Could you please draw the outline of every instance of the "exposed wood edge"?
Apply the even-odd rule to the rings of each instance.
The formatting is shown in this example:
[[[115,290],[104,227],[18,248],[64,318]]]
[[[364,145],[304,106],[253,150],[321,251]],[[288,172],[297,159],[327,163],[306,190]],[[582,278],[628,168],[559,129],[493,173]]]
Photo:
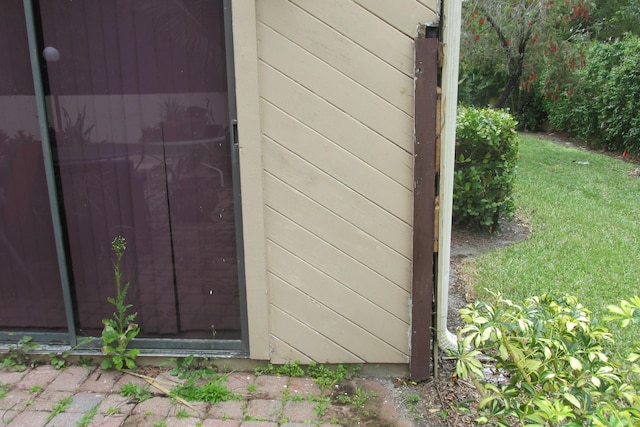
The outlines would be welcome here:
[[[414,125],[415,129],[414,154],[414,205],[412,295],[410,377],[415,381],[427,380],[432,374],[431,357],[434,288],[434,242],[435,200],[437,91],[438,59],[438,38],[416,38],[415,43],[415,106]]]

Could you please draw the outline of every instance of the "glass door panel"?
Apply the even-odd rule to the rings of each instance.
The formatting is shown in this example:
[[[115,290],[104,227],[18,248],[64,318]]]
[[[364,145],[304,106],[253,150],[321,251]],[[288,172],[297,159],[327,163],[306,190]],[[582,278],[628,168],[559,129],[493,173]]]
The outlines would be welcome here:
[[[85,0],[40,0],[39,5],[49,118],[68,244],[77,325],[80,331],[92,335],[99,333],[102,319],[111,315],[112,309],[106,298],[115,294],[110,247],[114,236],[123,235],[129,244],[123,262],[125,280],[130,281],[129,302],[135,306],[144,337],[240,338],[240,308],[235,235],[234,196],[231,168],[223,11],[222,1],[211,0],[111,1]]]
[[[63,297],[57,260],[43,155],[31,69],[23,5],[22,0],[5,0],[0,3],[0,49],[5,53],[0,64],[0,329],[63,331],[67,329]]]

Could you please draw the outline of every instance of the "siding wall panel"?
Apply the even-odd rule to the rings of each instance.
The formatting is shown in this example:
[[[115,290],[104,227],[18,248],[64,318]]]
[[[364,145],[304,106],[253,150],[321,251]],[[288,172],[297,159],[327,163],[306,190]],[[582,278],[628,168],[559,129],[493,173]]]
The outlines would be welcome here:
[[[401,3],[379,0],[256,0],[260,96],[267,261],[271,362],[282,363],[292,360],[344,363],[408,363],[409,351],[413,200],[413,43],[418,23],[435,19],[436,0],[397,0]]]
[[[329,26],[293,4],[285,0],[274,0],[268,8],[265,3],[261,1],[259,11],[262,22],[314,56],[333,67],[340,72],[409,115],[413,114],[413,81],[405,78],[401,71],[393,67],[379,58],[371,54],[362,47]]]
[[[281,73],[263,63],[260,69],[260,80],[263,98],[307,126],[402,185],[412,191],[413,187],[413,158],[412,153],[413,147],[401,147],[378,134],[371,129],[300,85],[292,81]],[[265,119],[265,125],[269,125],[269,121]]]
[[[400,286],[410,280],[410,264],[409,260],[374,238],[310,199],[298,191],[268,174],[265,178],[265,192],[268,196],[267,204],[287,218],[336,248],[352,257],[394,283]]]
[[[275,307],[282,308],[289,315],[297,320],[304,319],[301,323],[325,337],[330,337],[331,341],[353,354],[361,360],[370,360],[377,359],[399,361],[397,362],[407,361],[402,353],[390,346],[379,338],[345,318],[342,314],[333,311],[302,292],[297,288],[288,284],[277,277],[271,276],[271,300]],[[322,347],[317,349],[322,352]]]
[[[364,48],[373,55],[381,59],[391,66],[395,67],[408,76],[413,78],[413,38],[402,33],[355,2],[339,0],[290,0],[295,4],[332,27],[336,31],[353,41]]]
[[[366,297],[374,303],[392,313],[408,324],[409,320],[407,301],[409,297],[410,284],[405,284],[401,287],[394,284],[390,281],[341,251],[320,239],[308,231],[268,207],[266,213],[266,221],[268,228],[267,238],[310,264],[330,277],[348,286],[354,291]]]
[[[277,245],[270,243],[268,247],[271,263],[271,270],[273,274],[296,288],[318,303],[343,316],[364,330],[371,329],[376,331],[378,337],[406,354],[407,350],[407,344],[406,337],[396,332],[407,327],[406,323],[381,307],[373,303],[368,299],[366,294],[360,295],[347,286],[328,276],[304,261]]]
[[[413,0],[396,0],[392,1],[384,0],[353,0],[361,6],[387,22],[399,31],[412,38],[416,36],[418,25],[428,21],[434,21],[437,19],[436,6],[437,1],[425,2]],[[426,7],[426,3],[431,3],[433,7]]]
[[[275,177],[285,182],[308,196],[318,203],[334,212],[341,217],[409,259],[412,257],[412,231],[410,226],[341,182],[300,157],[269,139],[265,138],[264,144],[265,160],[265,168]]]
[[[391,141],[396,141],[409,151],[413,140],[413,126],[412,117],[342,73],[298,46],[264,24],[258,24],[258,46],[262,54],[261,59],[307,89],[321,97]],[[396,84],[390,80],[389,85]]]
[[[376,169],[352,155],[341,147],[328,140],[282,112],[263,103],[262,113],[264,121],[263,131],[266,136],[284,146],[293,153],[310,162],[314,165],[364,196],[378,205],[383,207],[396,217],[408,224],[412,223],[411,212],[406,208],[412,204],[412,192],[387,177]]]

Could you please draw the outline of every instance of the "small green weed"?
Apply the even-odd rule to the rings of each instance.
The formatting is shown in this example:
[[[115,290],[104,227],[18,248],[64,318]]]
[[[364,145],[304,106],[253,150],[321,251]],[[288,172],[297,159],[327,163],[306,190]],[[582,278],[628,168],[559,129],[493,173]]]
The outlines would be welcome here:
[[[58,370],[65,368],[68,364],[68,358],[72,352],[81,346],[91,342],[94,339],[91,337],[86,337],[78,342],[77,344],[68,350],[60,352],[52,352],[48,354],[49,360],[49,364]],[[80,359],[80,364],[83,365],[83,356]]]
[[[10,386],[9,384],[4,383],[0,382],[0,399],[4,398],[8,393]]]
[[[228,380],[226,376],[219,376],[209,380],[205,385],[196,385],[198,378],[191,378],[181,385],[176,386],[171,392],[172,396],[179,397],[188,401],[198,401],[214,403],[239,399],[238,395],[230,391],[224,383]]]
[[[171,375],[177,376],[182,379],[187,379],[194,378],[199,379],[212,378],[218,376],[218,370],[216,366],[212,364],[208,358],[204,357],[195,357],[194,355],[190,355],[184,358],[171,358],[161,364],[162,367],[173,363],[175,366],[170,370]]]
[[[417,417],[419,416],[418,404],[421,402],[421,398],[419,394],[415,393],[412,393],[407,396],[407,407],[412,414]]]
[[[158,421],[155,421],[153,424],[154,427],[166,427],[166,420],[162,420]]]
[[[294,377],[301,377],[305,375],[305,369],[301,366],[300,361],[296,360],[297,361],[290,362],[283,365],[275,366],[277,365],[268,364],[262,367],[255,367],[254,372],[257,376],[264,375],[280,375]]]
[[[326,412],[331,401],[329,397],[327,396],[323,396],[316,399],[315,400],[316,405],[314,407],[314,412],[318,418],[320,418],[324,416]]]
[[[49,364],[55,368],[57,370],[59,370],[63,368],[67,365],[67,360],[66,360],[69,354],[68,352],[62,352],[58,353],[49,353]]]
[[[256,383],[252,382],[247,385],[247,392],[250,393],[254,393],[256,391],[257,387]]]
[[[77,427],[86,427],[90,424],[97,413],[99,405],[95,405],[89,412],[85,413],[82,417],[76,424]]]
[[[116,407],[109,407],[106,412],[107,416],[112,416],[120,413],[121,412],[120,408]]]
[[[130,383],[125,384],[121,387],[120,394],[125,397],[131,397],[135,398],[139,402],[141,402],[148,399],[152,397],[150,390],[149,392],[149,387],[143,387],[139,385],[132,382],[128,382]]]
[[[37,394],[43,391],[43,387],[39,385],[33,385],[29,390],[29,392],[33,394]]]
[[[73,396],[67,396],[67,397],[60,399],[53,407],[51,414],[50,413],[46,420],[47,423],[56,416],[66,411],[70,406],[73,400]]]
[[[80,356],[78,360],[78,364],[81,366],[89,366],[93,365],[93,358],[84,356]]]
[[[309,364],[307,370],[307,375],[313,377],[316,383],[317,383],[321,390],[327,390],[353,376],[359,372],[360,366],[355,365],[347,367],[341,364],[337,365],[333,368],[327,365],[321,365],[312,361]]]
[[[33,363],[30,353],[34,351],[39,345],[39,344],[33,341],[32,337],[28,336],[24,336],[14,345],[9,346],[8,352],[2,356],[1,361],[0,368],[6,368],[12,371],[23,371],[27,369],[27,367]]]
[[[104,326],[101,337],[102,345],[102,352],[105,357],[102,362],[101,366],[104,370],[114,368],[119,370],[126,366],[129,369],[133,369],[137,366],[135,360],[139,353],[139,349],[128,349],[130,342],[139,334],[140,330],[139,326],[133,322],[138,313],[127,314],[132,305],[126,304],[125,300],[130,283],[128,281],[123,287],[121,283],[122,279],[120,264],[126,248],[126,242],[124,238],[120,236],[114,239],[112,243],[112,248],[115,254],[116,259],[113,265],[116,287],[116,298],[109,297],[108,302],[114,306],[116,310],[113,314],[113,318],[103,319]]]
[[[278,366],[270,364],[262,367],[258,367],[253,371],[257,376],[264,375],[281,375],[295,377],[309,376],[313,378],[318,385],[322,390],[326,390],[343,381],[355,375],[359,372],[360,366],[354,365],[348,367],[340,364],[333,367],[321,364],[311,361],[306,368],[301,365],[300,361],[296,361]]]
[[[190,418],[191,416],[191,414],[187,411],[185,409],[181,408],[176,412],[175,417],[178,419],[183,419]]]
[[[343,404],[350,404],[359,409],[362,409],[369,398],[377,397],[376,392],[366,392],[360,386],[356,387],[353,395],[343,394],[338,395],[337,398],[338,401]]]

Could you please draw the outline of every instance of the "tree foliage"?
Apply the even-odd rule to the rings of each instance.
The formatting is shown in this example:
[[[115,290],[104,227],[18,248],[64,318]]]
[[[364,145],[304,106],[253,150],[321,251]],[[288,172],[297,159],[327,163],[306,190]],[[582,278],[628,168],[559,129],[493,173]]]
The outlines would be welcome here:
[[[591,31],[597,40],[610,41],[621,37],[626,33],[631,33],[636,35],[640,35],[640,0],[596,0],[593,10],[592,18]]]
[[[538,79],[542,69],[549,68],[559,70],[569,67],[574,67],[580,63],[581,46],[587,39],[592,2],[588,0],[563,0],[557,1],[535,0],[468,0],[463,3],[463,21],[461,59],[463,79],[478,77],[493,79],[499,83],[500,93],[494,103],[495,108],[503,108],[516,89],[529,90]],[[562,78],[561,71],[558,71],[558,79]]]
[[[614,150],[625,150],[636,155],[640,153],[640,75],[640,37],[628,35],[620,40],[609,43],[597,43],[592,46],[586,57],[586,66],[568,73],[568,82],[557,82],[556,93],[548,101],[547,107],[550,122],[559,130],[575,135],[597,148],[604,148]]]

